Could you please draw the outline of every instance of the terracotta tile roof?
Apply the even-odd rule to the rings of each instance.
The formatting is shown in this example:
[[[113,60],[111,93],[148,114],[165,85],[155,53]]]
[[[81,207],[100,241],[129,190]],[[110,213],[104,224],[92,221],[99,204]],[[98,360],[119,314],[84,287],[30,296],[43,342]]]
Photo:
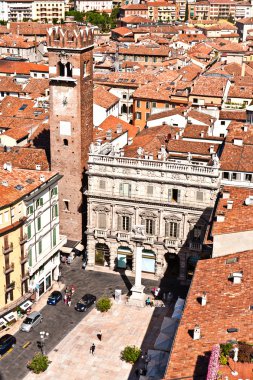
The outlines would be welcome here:
[[[239,19],[235,22],[240,23],[247,25],[247,24],[249,25],[253,25],[253,17],[249,18],[245,18]]]
[[[2,168],[5,162],[11,162],[12,166],[16,168],[31,170],[35,170],[37,165],[41,165],[41,170],[45,171],[49,171],[49,164],[44,149],[31,148],[19,147],[15,146],[7,149],[9,149],[6,153],[3,147],[0,147],[0,165]]]
[[[229,87],[228,97],[239,98],[253,99],[253,90],[252,86],[243,86],[231,85],[230,89]]]
[[[152,21],[149,19],[144,17],[138,16],[128,16],[121,18],[121,22],[125,23],[126,24],[133,24],[150,23],[151,25]]]
[[[136,90],[133,94],[133,98],[138,99],[144,99],[160,101],[169,101],[169,98],[174,88],[173,85],[166,84],[156,81],[152,82],[142,86]]]
[[[129,5],[125,5],[121,6],[121,9],[126,10],[148,10],[148,8],[146,4],[127,4]]]
[[[225,219],[223,222],[214,221],[212,225],[211,234],[212,236],[224,234],[228,234],[237,232],[248,231],[253,230],[252,205],[245,205],[245,199],[251,196],[253,197],[253,188],[246,188],[230,186],[223,188],[223,192],[229,193],[229,198],[227,199],[220,197],[215,211],[215,216],[219,214],[224,215]],[[227,201],[233,201],[232,209],[227,209]]]
[[[111,130],[112,132],[112,139],[117,138],[120,134],[117,133],[117,129],[118,125],[122,125],[122,133],[124,133],[128,130],[128,137],[135,137],[138,132],[138,128],[112,115],[110,115],[96,128],[93,129],[93,141],[95,141],[98,139],[106,140],[106,131]]]
[[[9,33],[11,34],[5,35],[1,35],[0,38],[0,47],[8,47],[13,48],[13,47],[22,49],[26,49],[31,48],[35,46],[38,46],[38,42],[34,41],[29,41],[25,38],[22,36],[15,34]]]
[[[126,55],[138,55],[155,56],[168,57],[170,49],[162,46],[154,47],[148,47],[143,45],[135,46],[137,45],[133,46],[129,46],[129,48],[119,48],[119,54]]]
[[[17,83],[15,79],[12,77],[7,77],[1,76],[0,79],[0,92],[9,92],[20,93],[24,93],[22,85]]]
[[[1,61],[0,59],[0,73],[21,74],[30,75],[30,72],[38,72],[47,73],[50,71],[49,70],[48,66],[40,64],[32,63],[28,62],[10,61],[2,59]]]
[[[230,52],[239,53],[248,51],[248,47],[241,43],[237,43],[229,41],[228,41],[224,39],[223,40],[219,39],[219,42],[211,42],[208,44],[217,50],[217,51],[224,52]]]
[[[220,112],[219,119],[222,120],[231,120],[246,121],[246,110],[237,111],[237,110],[232,111],[228,110],[230,111],[225,110],[221,110]]]
[[[211,97],[223,97],[225,88],[226,85],[228,80],[226,78],[222,78],[212,77],[212,78],[205,76],[200,76],[195,82],[194,86],[192,90],[191,95],[195,95]]]
[[[25,127],[21,127],[17,128],[13,128],[9,129],[0,136],[7,136],[12,138],[18,142],[18,141],[23,139],[29,135],[29,131]]]
[[[35,103],[33,100],[29,99],[24,99],[15,97],[7,96],[2,100],[2,101],[0,105],[0,112],[1,118],[6,117],[18,118],[25,119],[29,119],[27,118],[38,120],[44,120],[46,117],[47,110],[43,108],[35,108]]]
[[[36,35],[45,36],[47,35],[47,31],[51,26],[52,28],[52,24],[44,24],[36,22],[10,22],[10,29],[9,31],[14,34],[26,35],[30,36],[31,35]]]
[[[246,172],[253,173],[253,145],[248,145],[238,146],[231,143],[225,143],[224,149],[223,149],[220,161],[220,166],[221,170],[225,171]]]
[[[210,157],[210,147],[213,146],[214,148],[214,152],[217,152],[219,149],[219,144],[208,143],[206,142],[201,142],[182,140],[176,140],[171,139],[168,143],[168,149],[169,153],[185,153],[187,154],[189,152],[194,155],[198,155]]]
[[[122,36],[132,35],[133,34],[131,30],[132,29],[130,29],[126,27],[117,27],[119,28],[115,28],[110,31],[113,33],[114,33],[118,34]]]
[[[163,118],[164,118],[175,115],[184,115],[184,113],[186,110],[186,108],[184,107],[176,107],[178,108],[171,109],[169,110],[156,113],[153,114],[149,116],[148,121],[157,120]]]
[[[201,112],[197,111],[193,109],[188,112],[188,118],[194,119],[199,121],[209,126],[210,124],[211,126],[212,121],[215,121],[216,119],[208,114]]]
[[[102,84],[108,86],[114,86],[126,88],[130,87],[132,88],[136,88],[143,84],[146,84],[151,81],[155,79],[155,75],[154,74],[150,72],[142,71],[143,72],[138,72],[132,73],[124,72],[118,73],[118,72],[98,74],[96,72],[94,75],[94,83],[98,84]]]
[[[248,144],[253,145],[253,125],[246,123],[239,122],[235,121],[232,121],[229,125],[227,129],[226,143],[227,142],[233,142],[234,139],[242,139],[244,144]],[[246,131],[245,129],[246,126]]]
[[[154,158],[157,159],[157,154],[160,150],[162,145],[167,145],[168,137],[174,136],[180,129],[176,127],[172,127],[165,125],[154,127],[142,130],[134,139],[132,144],[124,148],[125,156],[129,157],[133,157],[138,158],[137,152],[137,148],[142,147],[145,152],[152,153]]]
[[[116,96],[105,90],[102,86],[97,86],[93,91],[93,103],[103,108],[108,109],[112,107],[114,105],[119,102],[119,98]]]
[[[41,79],[43,78],[38,79],[34,78],[30,78],[28,84],[24,87],[23,91],[28,94],[33,99],[35,99],[42,96],[46,96],[46,91],[49,90],[49,79]]]
[[[227,255],[226,257],[222,257],[205,260],[199,260],[195,272],[188,295],[183,315],[179,325],[170,355],[170,360],[164,378],[166,380],[185,378],[202,380],[206,379],[207,369],[211,351],[214,344],[226,343],[227,341],[235,338],[239,341],[245,341],[253,343],[252,324],[252,310],[249,309],[252,304],[252,293],[248,290],[253,288],[252,266],[253,268],[253,251],[248,251],[237,254]],[[243,271],[243,278],[241,284],[234,284],[228,280],[232,272]],[[198,341],[193,339],[190,333],[197,324],[200,327],[201,337]],[[207,295],[207,305],[202,307],[198,300],[202,295],[205,291]],[[239,257],[239,261],[231,264],[226,264],[226,260],[235,257]],[[233,327],[237,328],[238,332],[229,334],[226,330]]]
[[[0,207],[10,204],[20,199],[45,183],[40,180],[40,176],[44,175],[46,182],[57,174],[55,172],[43,171],[28,170],[13,168],[11,172],[9,172],[3,169],[0,169]],[[3,185],[3,181],[8,181],[8,186]],[[20,190],[15,187],[20,184],[22,187]],[[32,181],[27,182],[28,178]]]

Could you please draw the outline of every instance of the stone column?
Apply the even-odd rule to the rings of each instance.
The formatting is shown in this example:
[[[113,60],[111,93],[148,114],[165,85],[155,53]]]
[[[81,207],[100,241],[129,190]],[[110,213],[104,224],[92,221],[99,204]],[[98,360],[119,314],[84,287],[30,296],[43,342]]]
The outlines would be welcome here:
[[[85,268],[90,269],[94,269],[95,261],[95,249],[96,241],[94,237],[92,236],[88,236],[87,239],[87,252],[88,256],[87,267]]]
[[[109,245],[110,251],[110,265],[109,265],[111,270],[113,271],[114,270],[116,266],[117,250],[117,244],[112,243]]]
[[[131,239],[136,242],[135,255],[135,283],[131,290],[132,293],[129,299],[128,303],[133,306],[144,307],[145,305],[145,297],[144,288],[146,287],[141,284],[142,261],[142,259],[143,243],[146,238],[144,232],[144,227],[142,226],[137,226],[132,230],[135,234],[135,236]]]

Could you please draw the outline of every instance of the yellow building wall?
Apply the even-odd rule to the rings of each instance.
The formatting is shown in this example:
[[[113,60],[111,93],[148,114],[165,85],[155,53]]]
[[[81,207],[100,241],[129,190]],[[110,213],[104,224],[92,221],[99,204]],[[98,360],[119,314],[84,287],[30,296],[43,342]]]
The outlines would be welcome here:
[[[7,305],[9,306],[11,303],[16,301],[22,296],[21,265],[20,261],[21,255],[20,234],[21,222],[19,221],[20,215],[22,212],[22,205],[19,203],[11,207],[7,207],[4,209],[0,210],[0,221],[3,221],[0,225],[0,253],[1,251],[0,260],[0,290],[1,288],[0,297],[0,311]],[[8,246],[12,247],[9,253],[9,267],[14,263],[14,268],[9,272],[10,276],[10,283],[15,282],[15,285],[13,289],[13,300],[10,299],[10,294],[7,303],[5,298],[6,292],[6,276],[5,271],[6,265],[5,260],[6,256],[3,251],[5,246],[4,242],[7,235],[8,235]]]

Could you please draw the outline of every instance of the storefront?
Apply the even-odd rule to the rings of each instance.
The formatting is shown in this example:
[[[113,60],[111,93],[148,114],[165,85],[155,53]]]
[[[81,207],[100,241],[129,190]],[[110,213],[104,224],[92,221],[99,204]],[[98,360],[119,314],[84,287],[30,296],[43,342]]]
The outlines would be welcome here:
[[[133,254],[130,248],[121,246],[121,247],[118,248],[117,253],[117,267],[120,268],[130,270],[132,270],[132,268]]]
[[[105,244],[97,243],[95,249],[95,265],[104,266],[109,266],[110,260],[110,251],[107,245]]]
[[[31,290],[34,289],[36,294],[36,299],[39,299],[45,292],[49,290],[52,286],[53,281],[57,281],[59,274],[59,267],[60,261],[59,256],[59,252],[57,252],[48,262],[43,265],[36,271],[32,277],[30,282],[30,286]]]
[[[143,249],[142,254],[142,272],[153,273],[155,273],[155,268],[156,258],[155,253],[151,250]]]

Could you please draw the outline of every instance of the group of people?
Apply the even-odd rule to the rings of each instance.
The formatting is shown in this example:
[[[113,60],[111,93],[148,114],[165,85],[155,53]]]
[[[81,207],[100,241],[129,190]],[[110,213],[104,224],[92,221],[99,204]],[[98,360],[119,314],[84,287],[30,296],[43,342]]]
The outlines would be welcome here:
[[[149,297],[147,298],[145,302],[146,306],[154,306],[154,301],[155,299],[156,300],[158,297],[160,292],[160,288],[153,288],[152,291],[151,291],[153,295],[154,295],[154,300],[149,299],[151,298]]]
[[[64,300],[64,304],[69,306],[69,307],[71,306],[72,298],[73,295],[75,291],[75,287],[73,285],[69,287],[68,286],[66,287],[65,292],[63,299]]]

